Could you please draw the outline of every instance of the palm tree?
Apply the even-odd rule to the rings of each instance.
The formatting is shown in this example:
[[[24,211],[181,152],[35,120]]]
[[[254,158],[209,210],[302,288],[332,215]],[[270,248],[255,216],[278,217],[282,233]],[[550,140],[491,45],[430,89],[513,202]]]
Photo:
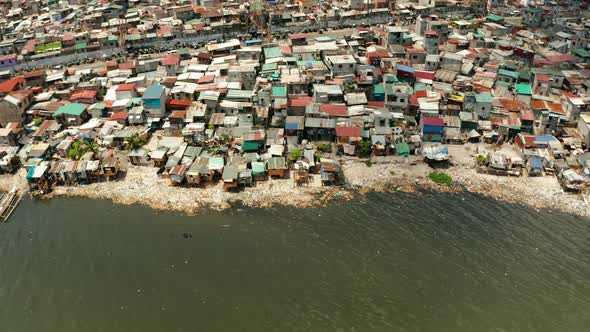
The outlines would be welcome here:
[[[126,146],[127,150],[134,150],[140,148],[146,144],[147,144],[147,142],[145,138],[136,134],[126,139]]]
[[[99,146],[93,141],[85,141],[83,146],[84,152],[84,153],[91,152],[92,152],[93,157],[97,155],[98,155]]]
[[[73,160],[77,160],[81,159],[84,154],[85,153],[84,148],[80,142],[78,141],[74,141],[76,142],[73,142],[69,150],[68,151],[68,157],[72,159]]]

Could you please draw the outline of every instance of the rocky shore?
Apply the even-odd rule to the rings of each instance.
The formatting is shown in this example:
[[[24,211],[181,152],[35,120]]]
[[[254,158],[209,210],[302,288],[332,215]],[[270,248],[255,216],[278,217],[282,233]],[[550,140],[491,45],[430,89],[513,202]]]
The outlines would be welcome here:
[[[450,186],[436,185],[427,176],[433,170],[416,156],[407,158],[393,157],[373,158],[370,166],[363,160],[352,158],[341,160],[343,172],[347,182],[342,186],[322,187],[319,175],[315,175],[313,180],[309,186],[296,187],[291,179],[273,179],[258,182],[252,187],[236,192],[224,192],[221,183],[205,188],[188,188],[171,186],[169,180],[158,176],[154,167],[129,167],[125,177],[116,181],[94,183],[89,185],[55,187],[53,192],[42,198],[74,196],[95,199],[109,199],[118,204],[144,204],[155,209],[179,212],[189,214],[196,214],[207,208],[221,210],[239,204],[251,207],[267,208],[276,205],[298,207],[321,207],[333,200],[346,200],[357,199],[368,192],[414,192],[423,190],[460,192],[465,191],[476,193],[502,201],[527,205],[536,208],[558,209],[567,213],[590,217],[590,209],[581,196],[564,192],[554,177],[503,177],[477,173],[471,162],[456,157],[457,162],[446,171],[453,179],[456,185]],[[25,171],[21,170],[17,174],[0,176],[0,190],[8,191],[15,187],[26,191]]]

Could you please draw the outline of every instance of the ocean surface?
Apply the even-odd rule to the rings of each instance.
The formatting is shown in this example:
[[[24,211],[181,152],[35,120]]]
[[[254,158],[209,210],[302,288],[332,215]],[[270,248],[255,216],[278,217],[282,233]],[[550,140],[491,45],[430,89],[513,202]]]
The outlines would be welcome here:
[[[240,208],[194,216],[155,211],[142,205],[120,206],[104,201],[78,199],[24,200],[8,224],[0,224],[0,331],[20,332],[167,331],[479,331],[590,331],[590,220],[564,214],[497,202],[474,194],[429,193],[425,194],[370,194],[364,202],[337,202],[320,209],[275,208],[271,209]]]

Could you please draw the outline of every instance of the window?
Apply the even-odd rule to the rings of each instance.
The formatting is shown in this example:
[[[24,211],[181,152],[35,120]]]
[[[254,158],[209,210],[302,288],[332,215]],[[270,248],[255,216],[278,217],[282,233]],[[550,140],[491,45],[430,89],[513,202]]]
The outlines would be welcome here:
[[[405,99],[401,98],[400,97],[400,101],[401,103],[405,102]]]
[[[343,67],[342,64],[339,64],[338,67],[340,69]]]

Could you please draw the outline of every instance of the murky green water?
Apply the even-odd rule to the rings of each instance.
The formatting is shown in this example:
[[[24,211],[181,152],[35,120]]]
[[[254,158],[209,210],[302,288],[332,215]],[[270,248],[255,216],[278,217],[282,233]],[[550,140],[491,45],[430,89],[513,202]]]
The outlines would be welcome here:
[[[437,194],[415,195],[373,194],[366,204],[336,203],[325,209],[243,209],[194,217],[157,212],[142,206],[114,206],[110,202],[73,199],[23,202],[9,224],[0,225],[0,331],[110,331],[536,331],[589,331],[590,324],[590,220],[546,211],[539,212],[514,205],[502,204],[474,195]]]

